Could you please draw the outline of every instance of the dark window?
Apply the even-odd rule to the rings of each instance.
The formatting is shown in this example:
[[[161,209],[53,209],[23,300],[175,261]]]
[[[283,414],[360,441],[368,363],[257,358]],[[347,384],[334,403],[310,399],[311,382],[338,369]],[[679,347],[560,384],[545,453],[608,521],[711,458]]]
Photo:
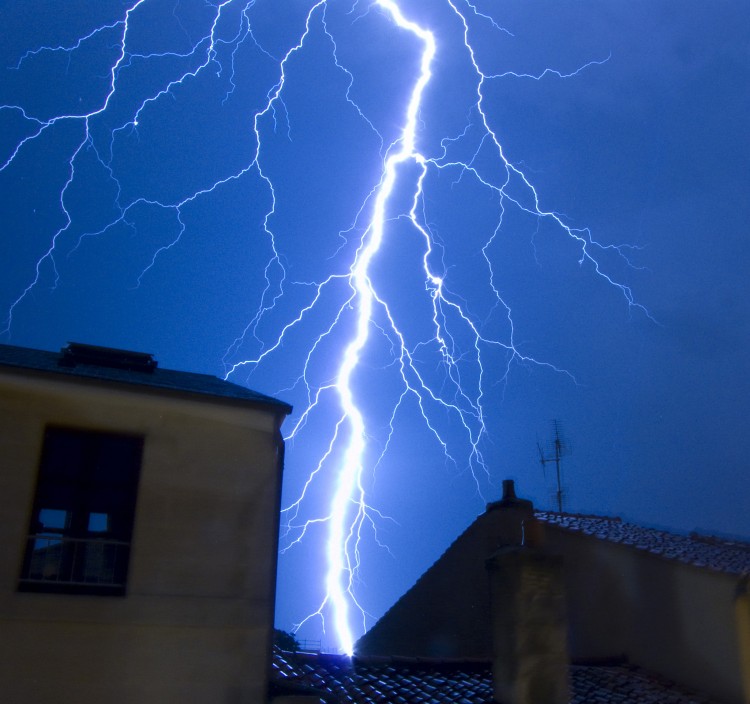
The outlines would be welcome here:
[[[143,444],[141,437],[54,427],[48,427],[46,431],[27,543],[20,581],[20,589],[26,591],[124,595],[125,589]]]

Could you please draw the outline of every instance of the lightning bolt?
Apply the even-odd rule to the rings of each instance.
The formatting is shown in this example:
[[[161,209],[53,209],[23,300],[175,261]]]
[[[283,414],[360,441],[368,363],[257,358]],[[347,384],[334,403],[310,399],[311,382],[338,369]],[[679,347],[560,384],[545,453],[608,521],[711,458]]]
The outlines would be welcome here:
[[[324,594],[318,608],[298,624],[317,618],[332,623],[339,649],[351,654],[356,633],[367,628],[367,612],[356,596],[363,534],[369,530],[378,542],[377,527],[387,517],[368,503],[366,487],[387,456],[401,417],[412,406],[448,462],[468,472],[479,496],[492,477],[482,452],[488,437],[485,397],[489,386],[506,382],[514,365],[534,365],[573,378],[569,371],[523,353],[516,337],[512,309],[504,298],[492,251],[510,210],[550,225],[575,245],[580,265],[620,292],[627,307],[650,317],[627,285],[608,272],[602,258],[612,255],[631,266],[632,246],[600,244],[587,229],[572,228],[561,214],[545,208],[529,176],[506,156],[487,107],[486,86],[501,79],[569,79],[609,60],[603,57],[566,71],[549,68],[538,74],[483,71],[470,38],[475,22],[507,36],[513,35],[467,0],[442,0],[451,19],[453,39],[473,72],[473,99],[464,129],[436,141],[428,135],[431,116],[427,100],[440,47],[430,24],[413,19],[398,0],[353,1],[318,0],[306,11],[301,32],[280,58],[264,45],[253,24],[257,0],[201,3],[201,31],[181,48],[136,51],[135,29],[152,2],[140,0],[129,5],[120,19],[94,28],[72,42],[26,51],[11,69],[19,71],[44,55],[73,57],[103,38],[113,54],[94,107],[45,115],[19,102],[0,106],[0,116],[20,123],[23,136],[12,145],[0,167],[0,173],[10,171],[35,144],[66,124],[78,134],[65,159],[65,175],[57,203],[63,224],[54,230],[22,290],[8,306],[5,329],[9,333],[17,310],[50,270],[54,287],[59,278],[56,261],[66,245],[69,257],[90,237],[103,237],[119,227],[138,228],[150,212],[165,212],[175,220],[175,235],[154,250],[133,283],[155,275],[161,257],[179,245],[187,227],[184,215],[197,202],[216,197],[227,185],[254,177],[270,202],[259,229],[269,251],[258,308],[225,354],[226,378],[246,378],[275,364],[292,340],[304,335],[308,342],[290,385],[269,392],[303,398],[287,439],[291,453],[314,433],[325,440],[325,447],[296,498],[283,509],[283,551],[294,547],[320,527],[326,532]],[[329,42],[330,60],[345,82],[344,102],[373,135],[380,149],[381,165],[366,196],[352,208],[350,226],[339,234],[340,246],[331,258],[332,269],[318,280],[290,280],[281,239],[274,230],[278,187],[268,168],[268,137],[283,134],[291,141],[295,136],[285,97],[296,60],[301,62],[313,37]],[[170,199],[124,189],[117,171],[117,146],[156,119],[156,109],[201,80],[220,82],[222,106],[235,97],[240,58],[249,47],[263,60],[276,66],[275,79],[249,120],[253,143],[242,165]],[[335,6],[356,24],[376,17],[384,29],[408,37],[417,48],[417,67],[401,109],[399,127],[388,137],[356,99],[356,76],[339,57],[336,31],[328,16]],[[442,177],[475,183],[495,206],[495,224],[480,248],[486,297],[492,304],[483,321],[452,284],[447,249],[430,220],[430,188]],[[382,274],[384,251],[406,237],[419,243],[420,300],[413,302],[423,318],[413,327]],[[114,186],[114,216],[94,228],[76,227],[69,196],[86,156],[92,157],[103,179]],[[367,409],[367,376],[374,369],[390,383],[385,427],[378,426]],[[146,64],[167,66],[157,85],[132,99],[123,88],[131,73]],[[307,518],[304,507],[321,484],[326,487],[325,509]],[[305,300],[291,311],[285,300]],[[241,358],[244,347],[253,346],[256,353]]]

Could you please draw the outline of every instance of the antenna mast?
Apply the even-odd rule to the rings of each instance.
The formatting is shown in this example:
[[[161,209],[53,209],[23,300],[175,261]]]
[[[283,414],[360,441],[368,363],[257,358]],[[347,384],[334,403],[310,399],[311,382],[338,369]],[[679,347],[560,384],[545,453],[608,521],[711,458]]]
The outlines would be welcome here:
[[[561,478],[561,459],[563,455],[568,454],[569,449],[561,434],[559,421],[555,419],[553,422],[553,434],[552,449],[553,453],[549,456],[546,456],[538,442],[537,445],[543,471],[547,463],[554,462],[556,467],[556,476],[557,486],[556,499],[558,512],[562,513],[563,509],[563,492]]]

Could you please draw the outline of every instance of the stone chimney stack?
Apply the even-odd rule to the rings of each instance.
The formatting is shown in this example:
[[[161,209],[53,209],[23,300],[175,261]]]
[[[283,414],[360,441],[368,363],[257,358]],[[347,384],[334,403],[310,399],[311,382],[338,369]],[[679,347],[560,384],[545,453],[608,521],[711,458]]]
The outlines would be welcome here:
[[[521,546],[527,543],[527,532],[531,524],[535,522],[533,505],[531,501],[524,499],[519,499],[515,494],[514,480],[503,480],[503,495],[501,500],[487,504],[486,510],[487,516],[490,520],[491,527],[488,533],[489,542],[486,553],[489,557],[498,549],[511,546]]]
[[[503,481],[504,493],[502,500],[488,506],[488,511],[499,512],[493,519],[498,525],[497,537],[501,545],[487,561],[490,583],[491,622],[493,645],[493,684],[495,701],[499,704],[569,704],[567,635],[561,559],[544,551],[539,523],[534,519],[532,503],[515,497],[513,481]]]

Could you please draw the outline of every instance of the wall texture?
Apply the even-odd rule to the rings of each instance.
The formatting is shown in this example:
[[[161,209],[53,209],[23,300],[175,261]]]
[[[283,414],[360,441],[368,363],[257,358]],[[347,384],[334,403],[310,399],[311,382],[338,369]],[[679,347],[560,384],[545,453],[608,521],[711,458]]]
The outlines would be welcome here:
[[[281,463],[276,415],[261,408],[171,393],[108,386],[94,382],[0,373],[0,446],[3,460],[0,475],[0,526],[5,543],[0,562],[0,699],[17,704],[40,704],[65,702],[254,704],[265,700],[273,622]],[[143,435],[145,439],[126,596],[120,597],[25,593],[17,591],[44,430],[46,424]]]
[[[575,659],[595,659],[626,655],[633,662],[684,684],[707,692],[726,702],[738,703],[743,701],[734,596],[738,576],[700,568],[582,534],[569,532],[555,526],[546,526],[547,542],[552,550],[564,555],[571,655]]]

